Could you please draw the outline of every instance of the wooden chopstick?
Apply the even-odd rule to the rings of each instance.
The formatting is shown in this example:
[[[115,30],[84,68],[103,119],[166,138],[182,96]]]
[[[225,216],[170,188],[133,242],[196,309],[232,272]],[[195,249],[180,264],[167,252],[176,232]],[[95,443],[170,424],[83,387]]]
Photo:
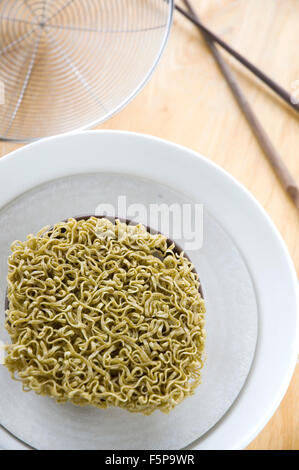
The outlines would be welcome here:
[[[282,87],[262,71],[243,56],[235,50],[224,41],[215,34],[202,23],[197,15],[194,14],[194,10],[188,8],[189,12],[186,11],[179,6],[175,5],[176,10],[183,15],[199,28],[211,39],[218,44],[235,58],[262,81],[290,106],[296,111],[299,112],[299,103],[292,102],[291,94]]]
[[[201,32],[217,63],[233,93],[237,101],[249,123],[255,136],[282,185],[293,201],[298,211],[299,211],[299,189],[295,180],[288,169],[279,153],[272,143],[269,137],[254,112],[249,102],[246,98],[234,75],[217,48],[210,36],[203,32],[202,28],[198,24],[197,27]],[[183,0],[193,18],[198,22],[198,17],[188,0]]]

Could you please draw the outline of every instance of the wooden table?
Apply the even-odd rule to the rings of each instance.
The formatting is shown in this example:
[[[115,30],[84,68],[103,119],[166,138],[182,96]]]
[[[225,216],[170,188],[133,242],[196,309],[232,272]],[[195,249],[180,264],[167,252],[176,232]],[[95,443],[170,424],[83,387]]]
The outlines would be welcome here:
[[[299,274],[299,218],[292,204],[283,191],[272,171],[203,41],[194,27],[176,13],[170,39],[165,53],[151,81],[133,102],[123,111],[99,128],[122,129],[156,135],[199,151],[225,169],[250,190],[270,215],[284,238]],[[298,58],[299,42],[299,0],[191,0],[208,26],[289,90],[299,77],[299,62]],[[299,118],[275,97],[259,82],[233,60],[228,58],[247,96],[292,173],[299,180]],[[299,370],[298,366],[288,391],[280,407],[266,427],[248,448],[253,449],[299,449],[299,411],[298,398]],[[0,155],[4,155],[21,145],[0,142]]]

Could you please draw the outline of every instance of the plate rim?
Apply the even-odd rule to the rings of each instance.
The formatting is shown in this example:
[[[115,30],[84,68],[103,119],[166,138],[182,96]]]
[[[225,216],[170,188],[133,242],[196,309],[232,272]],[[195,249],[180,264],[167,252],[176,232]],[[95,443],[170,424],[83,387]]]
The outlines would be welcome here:
[[[242,195],[267,226],[279,248],[289,274],[289,278],[294,296],[293,314],[296,328],[293,334],[292,345],[290,349],[288,363],[285,370],[283,379],[272,400],[271,407],[268,403],[267,411],[262,414],[256,422],[251,424],[247,430],[238,431],[230,429],[230,436],[221,437],[221,429],[227,428],[227,424],[234,421],[233,416],[237,416],[240,412],[249,382],[253,380],[254,371],[251,370],[245,385],[235,403],[223,418],[216,424],[214,428],[201,438],[198,443],[190,444],[189,449],[207,449],[216,448],[239,449],[246,447],[262,429],[272,416],[279,405],[288,387],[296,365],[298,350],[298,284],[296,272],[284,241],[282,237],[267,213],[256,199],[247,189],[225,170],[202,155],[188,148],[160,138],[132,132],[113,130],[94,130],[77,133],[62,134],[45,138],[9,153],[0,159],[0,183],[5,171],[11,171],[14,175],[14,167],[19,171],[20,161],[25,171],[26,163],[26,155],[37,164],[37,175],[43,158],[39,156],[38,152],[34,153],[39,146],[46,146],[54,142],[54,146],[58,141],[67,142],[71,139],[92,140],[97,135],[100,139],[117,140],[117,138],[134,141],[133,145],[137,145],[137,141],[143,146],[145,141],[152,144],[171,149],[173,153],[184,154],[186,159],[199,167],[205,168],[209,173],[214,173],[216,180],[220,178]],[[18,195],[6,198],[0,195],[0,207],[4,206]],[[102,159],[98,158],[94,163],[98,171],[109,171],[101,168]],[[16,178],[15,185],[23,181],[23,172],[21,177]],[[225,226],[224,228],[231,237],[231,232]],[[25,192],[21,185],[19,194]],[[67,164],[75,163],[67,160]],[[124,173],[122,165],[120,172]],[[246,262],[246,257],[240,250]],[[254,364],[258,361],[255,356]],[[47,181],[54,179],[49,177]]]

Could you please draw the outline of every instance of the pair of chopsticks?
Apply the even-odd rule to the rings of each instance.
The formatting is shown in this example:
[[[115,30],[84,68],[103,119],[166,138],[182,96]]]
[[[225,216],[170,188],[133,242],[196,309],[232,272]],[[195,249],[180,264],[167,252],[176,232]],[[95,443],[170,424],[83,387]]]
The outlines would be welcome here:
[[[175,5],[176,10],[182,14],[196,26],[201,32],[205,41],[209,48],[244,114],[247,119],[256,138],[259,143],[287,194],[291,197],[298,211],[299,211],[299,189],[295,180],[288,169],[279,153],[272,143],[270,138],[257,117],[228,65],[225,61],[215,43],[219,45],[228,52],[252,72],[276,93],[296,111],[299,112],[299,105],[292,102],[290,94],[259,69],[231,47],[211,31],[202,23],[188,0],[183,0],[188,11],[186,11],[179,6]]]

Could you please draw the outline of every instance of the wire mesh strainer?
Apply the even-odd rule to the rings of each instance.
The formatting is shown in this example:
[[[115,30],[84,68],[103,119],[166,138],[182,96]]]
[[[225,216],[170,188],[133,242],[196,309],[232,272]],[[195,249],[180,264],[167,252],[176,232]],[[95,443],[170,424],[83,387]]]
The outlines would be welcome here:
[[[0,124],[0,139],[25,141],[93,126],[107,119],[130,101],[146,82],[157,64],[167,39],[170,27],[174,0],[4,0],[0,1],[0,83],[1,87]]]

